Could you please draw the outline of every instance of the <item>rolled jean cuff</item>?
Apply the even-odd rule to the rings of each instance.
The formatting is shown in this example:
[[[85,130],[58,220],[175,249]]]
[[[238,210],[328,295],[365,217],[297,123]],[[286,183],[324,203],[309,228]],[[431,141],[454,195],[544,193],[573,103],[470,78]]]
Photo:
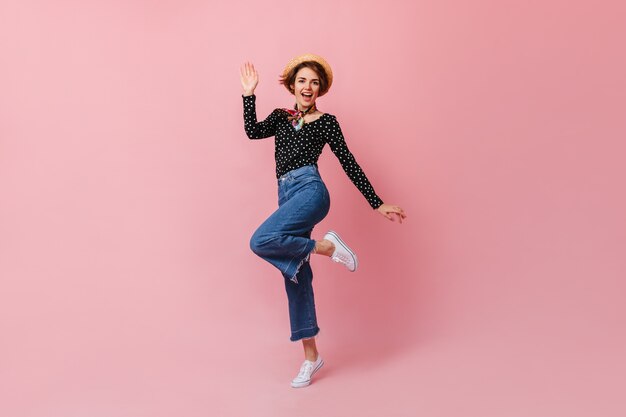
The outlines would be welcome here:
[[[317,326],[313,327],[299,330],[292,332],[290,339],[292,342],[296,342],[301,340],[308,339],[316,337],[319,333],[321,329]]]

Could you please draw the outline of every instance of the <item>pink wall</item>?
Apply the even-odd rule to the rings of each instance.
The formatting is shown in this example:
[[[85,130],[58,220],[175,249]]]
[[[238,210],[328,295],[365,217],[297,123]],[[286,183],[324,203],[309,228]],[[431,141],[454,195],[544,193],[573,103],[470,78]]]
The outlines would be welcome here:
[[[626,230],[624,185],[626,61],[623,49],[625,8],[622,2],[374,1],[259,2],[22,0],[0,4],[0,415],[9,417],[323,415],[352,416],[624,416],[626,405],[617,397],[624,383]],[[300,346],[290,343],[285,298],[279,274],[248,251],[249,234],[276,206],[271,140],[250,143],[243,132],[238,67],[245,60],[252,60],[260,72],[258,116],[293,102],[276,80],[286,60],[305,51],[324,55],[334,68],[335,85],[318,107],[338,116],[349,145],[383,199],[403,206],[410,217],[404,225],[392,224],[372,211],[327,149],[319,164],[332,196],[332,211],[317,230],[338,229],[360,254],[361,267],[354,275],[318,258],[314,265],[321,332],[319,345],[328,364],[312,387],[295,392],[288,385],[301,360]]]

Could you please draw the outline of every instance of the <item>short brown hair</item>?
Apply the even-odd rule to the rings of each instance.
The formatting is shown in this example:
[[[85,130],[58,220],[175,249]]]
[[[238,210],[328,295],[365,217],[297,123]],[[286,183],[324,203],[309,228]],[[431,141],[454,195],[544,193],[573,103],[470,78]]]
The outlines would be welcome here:
[[[328,76],[322,65],[317,62],[313,61],[306,61],[299,64],[292,69],[285,77],[280,80],[280,83],[284,85],[290,92],[291,94],[295,93],[291,85],[295,84],[296,75],[300,69],[304,68],[308,68],[314,71],[318,75],[320,84],[319,95],[320,96],[324,95],[328,90],[329,88]]]

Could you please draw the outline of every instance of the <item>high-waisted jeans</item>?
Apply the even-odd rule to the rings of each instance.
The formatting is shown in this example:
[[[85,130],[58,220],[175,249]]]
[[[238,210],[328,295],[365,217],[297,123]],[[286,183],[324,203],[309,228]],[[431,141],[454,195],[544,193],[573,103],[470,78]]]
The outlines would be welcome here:
[[[305,166],[286,173],[278,179],[278,200],[279,208],[255,231],[249,243],[253,252],[279,269],[283,275],[288,299],[292,341],[313,337],[319,332],[316,316],[312,282],[313,276],[309,261],[310,254],[315,246],[315,241],[311,239],[312,228],[327,215],[330,207],[330,199],[328,191],[315,166]]]

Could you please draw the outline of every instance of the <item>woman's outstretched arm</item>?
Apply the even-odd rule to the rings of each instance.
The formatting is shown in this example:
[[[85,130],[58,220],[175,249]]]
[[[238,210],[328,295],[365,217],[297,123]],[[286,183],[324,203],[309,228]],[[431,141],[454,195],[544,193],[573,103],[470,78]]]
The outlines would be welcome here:
[[[367,200],[371,206],[383,216],[392,221],[398,220],[401,224],[406,217],[403,209],[397,205],[385,204],[376,193],[372,186],[351,152],[348,148],[336,117],[332,116],[327,123],[327,140],[331,149],[338,159],[347,175]]]
[[[244,120],[244,126],[247,136],[251,139],[260,139],[274,136],[276,132],[276,125],[278,114],[276,110],[269,115],[264,121],[258,122],[256,114],[256,97],[254,93],[259,81],[258,73],[251,62],[245,62],[240,69],[240,78],[243,90]]]

